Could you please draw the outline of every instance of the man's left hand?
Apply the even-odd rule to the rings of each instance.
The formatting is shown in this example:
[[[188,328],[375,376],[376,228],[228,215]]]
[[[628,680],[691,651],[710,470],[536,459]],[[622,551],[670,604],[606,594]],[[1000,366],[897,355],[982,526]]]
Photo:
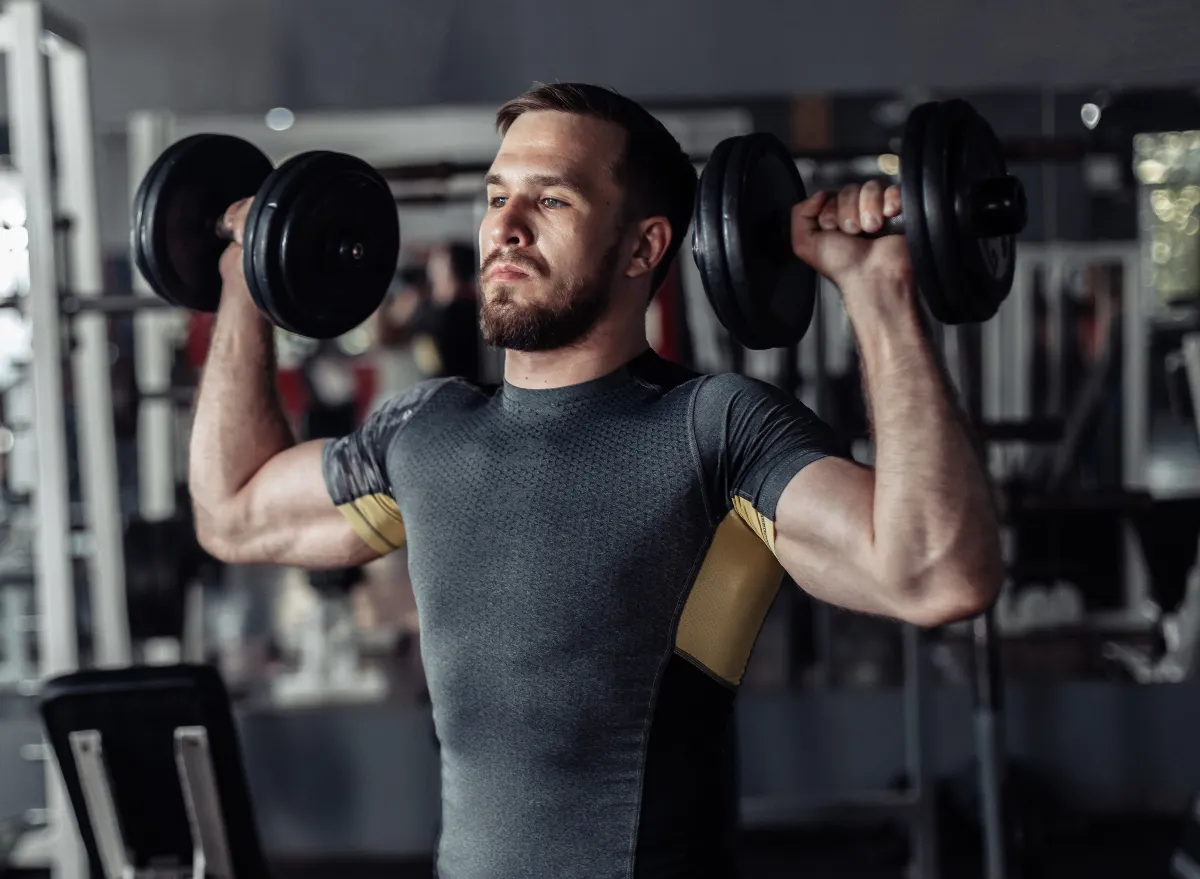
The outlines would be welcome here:
[[[862,287],[875,287],[879,281],[888,286],[911,287],[912,269],[906,241],[902,235],[891,235],[878,238],[860,238],[860,233],[877,234],[886,218],[897,216],[902,211],[899,186],[884,187],[878,180],[848,185],[838,193],[818,192],[792,209],[792,246],[795,254],[836,284],[844,294]]]

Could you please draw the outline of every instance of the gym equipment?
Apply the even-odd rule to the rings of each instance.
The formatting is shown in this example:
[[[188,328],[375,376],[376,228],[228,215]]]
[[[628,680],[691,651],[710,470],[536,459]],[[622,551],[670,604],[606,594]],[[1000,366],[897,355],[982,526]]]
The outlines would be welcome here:
[[[131,637],[138,641],[150,638],[179,638],[183,630],[187,587],[200,576],[205,566],[218,564],[199,544],[190,517],[177,516],[166,520],[150,521],[139,518],[132,518],[124,531],[124,551],[126,562],[126,593]]]
[[[307,571],[307,579],[314,592],[312,603],[293,630],[283,636],[283,653],[289,658],[288,670],[271,678],[271,696],[276,705],[305,705],[335,702],[376,702],[387,694],[388,682],[377,666],[363,663],[363,647],[351,600],[352,591],[367,578],[360,567]]]
[[[231,236],[221,223],[228,206],[243,198],[255,197],[244,226],[243,270],[254,302],[273,323],[294,334],[321,339],[339,337],[364,321],[380,306],[394,275],[399,255],[400,233],[394,198],[386,181],[364,161],[340,153],[316,151],[296,155],[274,171],[268,158],[250,143],[227,135],[199,134],[177,141],[156,160],[139,186],[134,198],[132,245],[136,266],[154,291],[169,304],[201,311],[216,311],[220,295],[219,258]]]
[[[922,103],[911,112],[905,127],[901,157],[902,213],[885,221],[880,232],[859,235],[868,238],[905,234],[918,286],[933,317],[945,324],[977,323],[991,319],[1009,292],[1015,271],[1015,237],[1026,223],[1026,199],[1020,181],[1007,174],[1001,147],[988,123],[964,101]],[[804,335],[812,319],[817,291],[817,272],[795,256],[791,245],[790,219],[793,206],[808,196],[790,151],[773,134],[757,133],[728,139],[717,146],[701,174],[693,219],[693,252],[708,298],[721,323],[746,347],[758,350],[795,344]]]
[[[218,674],[210,666],[179,666],[80,671],[47,681],[39,706],[46,732],[62,773],[94,876],[261,878],[268,875],[260,844],[227,692]]]

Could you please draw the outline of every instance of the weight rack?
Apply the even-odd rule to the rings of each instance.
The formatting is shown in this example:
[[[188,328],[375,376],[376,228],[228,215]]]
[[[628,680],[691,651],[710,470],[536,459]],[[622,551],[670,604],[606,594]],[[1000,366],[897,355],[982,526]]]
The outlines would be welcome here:
[[[88,59],[80,28],[34,0],[9,0],[0,12],[0,48],[8,57],[7,91],[12,131],[12,160],[21,181],[28,237],[28,277],[24,300],[32,334],[32,354],[25,380],[7,392],[16,410],[27,414],[31,430],[22,432],[13,450],[14,476],[33,497],[36,519],[34,591],[38,624],[38,681],[77,669],[79,663],[75,608],[67,434],[59,289],[66,287],[82,298],[101,294],[103,283],[94,158]],[[80,467],[83,498],[90,529],[89,578],[94,628],[94,661],[101,665],[127,665],[130,651],[125,605],[123,559],[106,320],[99,314],[80,316],[75,327],[78,343],[69,355],[79,425]],[[86,861],[60,774],[52,761],[45,760],[46,808],[38,830],[26,837],[11,856],[15,867],[48,866],[54,879],[83,879]],[[61,271],[56,256],[56,218],[70,217],[76,230],[65,258],[70,273]],[[44,760],[45,748],[30,748],[28,753]]]

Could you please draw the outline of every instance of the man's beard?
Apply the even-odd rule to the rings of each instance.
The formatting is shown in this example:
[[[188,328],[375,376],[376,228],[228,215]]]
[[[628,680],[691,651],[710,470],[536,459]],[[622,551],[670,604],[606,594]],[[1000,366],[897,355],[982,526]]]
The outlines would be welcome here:
[[[605,252],[592,275],[558,283],[552,288],[549,301],[517,302],[514,286],[498,285],[483,300],[480,312],[480,328],[484,341],[491,346],[525,352],[552,350],[569,346],[585,336],[605,313],[610,304],[620,245],[619,236]],[[519,268],[534,268],[527,263],[502,256],[498,252],[486,261],[481,271],[481,285],[491,265],[501,261],[512,262]]]

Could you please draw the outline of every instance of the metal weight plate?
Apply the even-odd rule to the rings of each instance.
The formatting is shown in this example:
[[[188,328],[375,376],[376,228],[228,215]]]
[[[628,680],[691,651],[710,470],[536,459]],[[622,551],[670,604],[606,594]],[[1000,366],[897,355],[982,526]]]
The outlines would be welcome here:
[[[1023,191],[1018,205],[1012,205],[1019,216],[1009,217],[1014,229],[1010,234],[981,236],[973,218],[973,196],[977,196],[988,182],[1004,178],[1008,174],[1002,148],[989,123],[967,103],[955,100],[948,103],[947,111],[955,144],[951,152],[950,177],[955,196],[954,203],[956,224],[965,288],[972,291],[971,301],[974,320],[985,321],[994,316],[1011,290],[1015,274],[1016,234],[1025,224]]]
[[[394,197],[385,179],[363,161],[341,153],[315,152],[296,157],[277,172],[262,207],[254,217],[252,240],[247,240],[248,278],[255,277],[252,292],[265,312],[285,330],[312,338],[335,338],[358,326],[379,308],[394,277],[399,254],[400,230]]]
[[[931,247],[926,220],[924,168],[927,144],[930,136],[930,119],[936,115],[938,106],[937,102],[928,102],[914,107],[907,119],[902,140],[900,181],[905,237],[917,285],[931,313],[936,317],[946,311],[934,254]]]
[[[987,321],[995,314],[1011,288],[1015,267],[1015,234],[980,238],[973,223],[972,198],[981,184],[1003,178],[1006,173],[1001,147],[987,123],[964,101],[954,100],[940,104],[927,140],[924,164],[926,223],[939,278],[944,307],[934,316],[946,324]]]
[[[289,158],[268,178],[251,206],[245,222],[243,260],[243,268],[248,288],[257,307],[276,325],[292,333],[291,328],[284,326],[282,317],[276,308],[272,285],[270,263],[275,255],[268,247],[270,220],[278,208],[278,194],[296,174],[315,157],[324,153],[320,151],[309,151]]]
[[[954,159],[951,151],[957,148],[959,119],[955,118],[950,101],[938,104],[927,123],[923,164],[923,185],[926,229],[939,283],[939,307],[935,308],[933,300],[929,300],[934,317],[943,324],[960,324],[973,320],[974,308],[970,300],[975,291],[969,289],[961,252],[962,245],[954,212],[954,198],[952,166]]]
[[[817,273],[794,254],[791,243],[791,215],[794,205],[808,197],[802,179],[786,146],[777,137],[763,132],[741,137],[731,151],[723,183],[723,237],[730,281],[749,335],[741,341],[746,347],[759,350],[794,345],[803,337],[814,315],[817,287]]]
[[[241,139],[224,135],[203,134],[188,137],[172,145],[157,159],[139,185],[133,204],[132,248],[135,264],[152,289],[160,296],[175,305],[199,311],[216,311],[220,296],[219,257],[227,245],[215,232],[217,222],[231,203],[254,195],[273,169],[268,158],[253,145]]]
[[[733,294],[728,274],[724,249],[722,225],[722,186],[729,155],[738,137],[722,140],[712,151],[700,175],[693,215],[693,229],[692,250],[705,292],[718,320],[739,342],[748,334]]]

